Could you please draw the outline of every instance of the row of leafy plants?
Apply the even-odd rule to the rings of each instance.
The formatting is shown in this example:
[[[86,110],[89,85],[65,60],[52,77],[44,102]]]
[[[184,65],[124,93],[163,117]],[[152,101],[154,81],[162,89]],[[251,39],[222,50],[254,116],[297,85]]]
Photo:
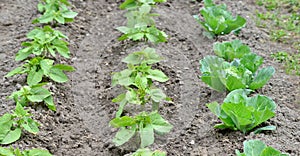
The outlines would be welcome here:
[[[200,59],[201,80],[213,89],[219,92],[227,92],[228,94],[221,105],[216,102],[208,103],[207,106],[222,122],[213,126],[218,129],[226,129],[239,130],[245,133],[249,132],[271,118],[275,116],[276,103],[269,97],[263,95],[259,95],[252,96],[252,93],[256,90],[261,88],[268,82],[275,72],[275,69],[271,66],[260,69],[260,67],[263,63],[263,58],[252,52],[248,46],[243,44],[240,40],[234,40],[230,42],[217,42],[212,46],[216,56],[205,56],[201,61]],[[200,10],[201,18],[197,15],[194,16],[197,21],[206,29],[205,35],[211,38],[217,37],[220,35],[228,34],[232,32],[237,33],[246,25],[246,20],[240,16],[234,17],[231,14],[227,9],[225,4],[219,5],[214,4],[212,0],[204,0],[204,8]],[[250,140],[244,142],[244,153],[240,153],[237,149],[236,154],[239,156],[247,156],[254,155],[258,156],[279,155],[286,155],[271,147],[267,147],[261,140]],[[276,126],[266,126],[255,129],[254,133],[258,133],[265,130],[275,130]]]
[[[161,61],[162,57],[158,55],[154,49],[149,47],[140,51],[134,52],[125,57],[122,61],[127,64],[127,69],[114,73],[112,79],[112,87],[117,85],[123,87],[124,92],[119,95],[111,101],[120,104],[117,112],[115,118],[110,121],[111,126],[119,129],[114,138],[113,141],[118,147],[128,142],[138,140],[133,138],[138,138],[139,149],[131,155],[134,156],[166,156],[166,153],[162,151],[152,151],[147,147],[154,143],[156,134],[161,135],[170,132],[173,126],[160,115],[159,108],[160,103],[164,101],[171,101],[171,99],[165,95],[161,89],[156,86],[157,82],[166,82],[169,78],[161,71],[157,69],[153,69],[152,65]],[[127,25],[116,28],[123,34],[118,40],[122,41],[127,39],[137,41],[150,42],[154,44],[167,41],[167,35],[156,27],[154,17],[159,15],[152,12],[153,7],[156,7],[156,3],[166,2],[166,0],[126,0],[120,5],[120,9],[126,10]],[[127,109],[129,108],[137,108],[135,109]]]
[[[5,77],[10,77],[21,74],[26,76],[26,85],[19,90],[12,93],[9,98],[14,100],[16,104],[15,110],[11,113],[4,114],[0,119],[0,144],[4,145],[8,145],[15,142],[20,139],[23,130],[36,135],[39,131],[40,123],[34,120],[32,115],[25,107],[38,105],[44,103],[51,111],[56,111],[56,106],[53,101],[52,93],[49,89],[48,81],[63,83],[68,81],[68,78],[63,71],[74,71],[74,67],[63,64],[57,64],[60,57],[56,54],[59,54],[65,58],[70,58],[70,52],[68,46],[67,37],[61,32],[51,27],[55,27],[59,24],[64,24],[67,22],[72,22],[77,13],[69,10],[70,3],[66,0],[41,0],[38,4],[38,11],[43,14],[32,22],[37,23],[42,27],[37,27],[31,31],[26,35],[28,41],[21,43],[23,49],[19,50],[15,58],[16,61],[23,61],[22,65],[9,72]],[[32,156],[36,155],[43,156],[48,156],[52,155],[46,150],[36,149],[22,151],[18,149],[0,147],[0,155],[7,156]]]

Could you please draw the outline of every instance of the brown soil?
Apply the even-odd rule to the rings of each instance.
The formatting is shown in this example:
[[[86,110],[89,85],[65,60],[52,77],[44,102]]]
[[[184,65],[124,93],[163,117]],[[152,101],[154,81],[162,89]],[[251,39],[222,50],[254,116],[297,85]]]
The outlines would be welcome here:
[[[264,65],[272,65],[277,69],[276,73],[267,85],[257,92],[271,97],[278,105],[276,117],[265,123],[277,126],[277,131],[267,132],[256,135],[252,133],[246,135],[237,131],[218,131],[212,126],[220,121],[206,108],[205,104],[214,101],[222,101],[225,95],[213,91],[199,80],[199,60],[208,55],[213,55],[212,46],[215,40],[210,40],[202,35],[203,30],[191,15],[197,14],[202,4],[198,2],[193,2],[182,0],[171,1],[160,5],[154,11],[162,15],[156,19],[158,27],[167,33],[170,37],[167,43],[156,45],[149,45],[166,59],[156,66],[162,70],[171,78],[167,83],[161,84],[161,88],[173,99],[174,104],[164,104],[161,108],[161,113],[174,127],[171,133],[161,138],[157,137],[156,142],[151,148],[165,150],[170,156],[177,155],[183,156],[218,155],[235,155],[235,149],[241,150],[243,141],[250,139],[261,139],[268,145],[295,156],[300,155],[300,98],[300,82],[298,77],[285,74],[282,64],[271,59],[270,54],[281,50],[293,51],[290,45],[275,43],[268,41],[268,33],[264,30],[259,29],[254,25],[255,9],[263,9],[255,5],[254,0],[240,1],[225,0],[221,3],[226,3],[232,12],[247,18],[247,25],[238,36],[228,35],[217,39],[221,42],[238,38],[251,47],[252,51],[264,57],[265,61]],[[107,124],[113,118],[118,106],[110,101],[121,89],[111,87],[111,73],[122,70],[126,66],[120,61],[129,53],[147,47],[146,43],[129,42],[116,41],[120,33],[114,29],[125,24],[124,12],[118,9],[121,0],[83,0],[77,1],[73,0],[72,3],[79,14],[74,23],[57,27],[69,37],[70,47],[72,54],[72,60],[59,59],[59,63],[67,63],[77,68],[76,72],[69,74],[70,82],[63,84],[51,84],[57,106],[57,112],[52,112],[41,106],[31,109],[35,119],[42,123],[39,135],[24,134],[21,139],[12,145],[21,149],[38,148],[45,148],[55,155],[60,156],[120,156],[131,152],[135,149],[129,146],[117,147],[111,142],[117,129],[113,129]],[[0,90],[0,115],[13,110],[15,105],[11,100],[7,100],[7,96],[25,84],[25,76],[17,76],[8,79],[3,78],[6,73],[21,63],[13,61],[15,54],[21,48],[20,43],[26,40],[26,33],[32,30],[34,26],[30,21],[39,15],[36,10],[37,0],[31,0],[30,4],[27,0],[0,0]]]

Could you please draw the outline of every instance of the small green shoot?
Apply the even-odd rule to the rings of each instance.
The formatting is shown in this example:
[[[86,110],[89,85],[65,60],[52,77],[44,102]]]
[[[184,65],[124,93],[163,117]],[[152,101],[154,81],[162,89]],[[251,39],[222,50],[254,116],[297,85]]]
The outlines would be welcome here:
[[[53,23],[54,21],[60,23],[60,24],[64,24],[68,22],[73,22],[78,13],[72,11],[68,9],[69,3],[67,0],[41,0],[38,4],[38,11],[42,13],[43,13],[43,15],[33,21],[33,23]]]
[[[116,29],[123,33],[123,35],[117,39],[121,41],[128,39],[130,39],[134,41],[141,41],[139,40],[149,41],[153,43],[166,42],[168,36],[162,31],[156,28],[154,19],[152,18],[155,16],[159,16],[159,14],[155,14],[151,13],[152,7],[156,2],[166,2],[163,0],[152,0],[148,1],[136,0],[127,0],[119,7],[122,9],[127,9],[128,11],[125,15],[127,19],[127,26],[121,26]]]
[[[66,82],[68,81],[68,77],[65,75],[63,71],[74,71],[74,68],[70,66],[66,65],[60,64],[53,65],[54,61],[55,60],[48,59],[44,59],[40,57],[35,57],[30,60],[26,60],[26,63],[21,66],[16,68],[7,74],[6,77],[10,77],[15,75],[18,74],[27,74],[27,83],[30,87],[31,86],[35,85],[41,82],[44,76],[48,77],[54,81],[57,82],[61,83]]]
[[[205,28],[208,33],[208,37],[211,38],[218,37],[216,36],[228,34],[232,32],[237,33],[246,25],[246,19],[240,16],[235,17],[234,18],[228,10],[227,12],[227,8],[225,4],[219,5],[215,5],[212,0],[204,0],[204,3],[205,7],[200,10],[200,14],[202,15],[203,19],[201,19],[198,15],[194,15],[194,18]]]
[[[27,106],[28,102],[33,102],[31,103],[40,102],[44,102],[50,110],[55,111],[56,111],[56,107],[53,101],[52,93],[47,89],[42,87],[48,83],[41,83],[31,86],[24,86],[18,91],[13,92],[9,97],[11,99],[12,99],[17,103],[21,104],[23,106]]]
[[[61,55],[66,58],[69,58],[70,52],[68,46],[68,42],[67,42],[61,39],[67,39],[67,36],[66,36],[59,31],[55,30],[54,30],[49,26],[45,26],[42,28],[36,28],[27,34],[27,38],[28,38],[34,41],[28,42],[24,42],[23,41],[22,46],[27,47],[25,48],[20,50],[17,54],[15,59],[16,61],[20,61],[26,59],[29,55],[33,54],[37,56],[47,56],[50,54],[54,57],[56,56],[56,52],[57,52]]]
[[[154,143],[154,133],[161,135],[168,133],[172,128],[173,126],[170,124],[160,116],[157,112],[153,112],[149,114],[145,112],[143,112],[138,115],[134,117],[125,116],[117,118],[114,119],[110,121],[110,125],[116,128],[120,128],[113,140],[114,143],[118,146],[122,145],[127,142],[137,133],[139,134],[140,138],[140,147],[143,148],[150,145]]]
[[[0,147],[0,156],[52,156],[49,152],[49,151],[42,149],[34,149],[21,151],[21,150],[17,148],[15,149],[11,147],[9,148]]]
[[[251,90],[238,89],[230,92],[224,100],[224,104],[220,105],[216,102],[210,103],[206,106],[224,123],[213,126],[218,129],[224,129],[228,128],[234,130],[239,130],[245,133],[250,131],[257,126],[275,116],[275,112],[276,106],[275,102],[273,100],[266,96],[261,95],[257,95],[252,97],[247,97]],[[276,127],[269,127],[265,129],[260,127],[259,131],[266,130],[275,130]]]
[[[283,52],[278,52],[274,54],[271,55],[273,58],[280,62],[284,63],[285,70],[287,74],[294,74],[300,76],[300,54],[290,54],[286,52],[282,51]]]
[[[32,115],[28,113],[28,111],[23,108],[21,104],[17,103],[15,110],[12,114],[7,113],[0,117],[0,144],[10,144],[20,139],[22,131],[23,130],[25,130],[31,133],[36,134],[39,132],[39,127],[38,129],[39,124],[31,118],[33,116]],[[0,154],[1,156],[3,152],[0,146]]]
[[[265,143],[259,140],[250,140],[248,141],[244,141],[244,153],[240,153],[240,151],[238,150],[236,150],[236,155],[239,156],[289,156],[288,154],[284,154],[280,152],[280,151],[273,148],[269,146],[265,145]]]

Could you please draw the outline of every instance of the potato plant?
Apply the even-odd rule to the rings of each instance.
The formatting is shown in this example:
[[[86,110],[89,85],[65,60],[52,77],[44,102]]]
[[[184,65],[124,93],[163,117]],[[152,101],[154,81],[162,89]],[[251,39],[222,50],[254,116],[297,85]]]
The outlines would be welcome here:
[[[200,10],[200,15],[201,13],[202,17],[201,19],[198,15],[194,15],[194,17],[205,29],[208,33],[204,34],[206,35],[210,38],[213,38],[222,35],[228,34],[232,32],[237,33],[246,25],[246,19],[240,16],[234,17],[232,15],[227,9],[226,5],[225,4],[219,5],[215,5],[212,0],[204,0],[204,5],[205,7]]]
[[[10,77],[17,74],[27,74],[27,83],[30,87],[31,86],[35,85],[41,82],[44,76],[45,76],[56,82],[62,83],[68,81],[68,77],[65,75],[63,71],[74,71],[74,68],[71,66],[60,64],[52,65],[54,64],[54,60],[48,59],[44,59],[41,57],[36,57],[29,60],[27,60],[26,63],[21,66],[16,68],[7,74],[6,77]]]
[[[66,39],[68,38],[64,34],[57,30],[52,29],[50,26],[45,26],[42,28],[36,28],[28,33],[27,36],[28,39],[33,40],[30,42],[23,42],[22,45],[26,48],[19,50],[19,51],[16,56],[16,61],[21,61],[28,58],[30,54],[34,54],[36,56],[49,57],[51,54],[54,58],[56,55],[56,53],[58,53],[64,57],[69,59],[70,52],[68,46],[68,42],[67,42],[61,39]]]
[[[33,134],[37,134],[39,131],[39,123],[32,119],[32,115],[26,110],[23,107],[20,103],[17,103],[15,110],[13,113],[7,113],[0,117],[0,144],[10,144],[20,139],[22,131],[23,130]],[[0,148],[0,155],[5,155],[3,154],[5,150]]]
[[[123,33],[122,37],[117,38],[122,41],[128,39],[130,39],[134,41],[141,41],[139,40],[149,41],[153,43],[166,42],[168,36],[162,31],[156,28],[154,19],[151,17],[158,16],[160,15],[151,13],[152,7],[157,2],[165,2],[165,0],[152,0],[148,1],[136,0],[128,0],[123,3],[120,6],[121,9],[127,9],[128,12],[127,12],[125,16],[127,17],[127,26],[121,26],[116,29]]]
[[[38,4],[38,11],[42,13],[43,13],[43,15],[34,20],[33,23],[52,23],[57,22],[61,24],[64,24],[68,22],[73,22],[78,13],[72,11],[68,9],[68,6],[70,6],[70,3],[66,0],[41,0]]]
[[[116,114],[116,118],[110,121],[110,125],[116,128],[120,128],[118,132],[113,140],[117,146],[121,145],[129,141],[135,134],[139,134],[140,138],[140,143],[141,149],[154,143],[154,133],[161,134],[167,133],[172,129],[172,125],[162,118],[158,112],[159,104],[161,102],[164,100],[170,100],[161,90],[153,85],[153,81],[165,82],[169,79],[163,72],[159,70],[151,69],[151,64],[157,63],[161,60],[160,56],[156,54],[155,49],[147,48],[142,51],[135,52],[129,55],[121,61],[127,63],[128,69],[118,72],[113,75],[112,82],[112,86],[119,85],[123,86],[126,91],[115,98],[113,101],[119,103],[119,109]],[[137,115],[133,117],[129,116],[122,116],[123,108],[128,104],[140,105],[143,111]],[[146,104],[151,104],[153,110],[149,113],[147,113],[145,107]]]
[[[29,102],[36,103],[44,102],[50,110],[56,111],[56,107],[53,101],[53,97],[51,92],[47,89],[42,87],[48,83],[40,83],[38,84],[31,86],[24,86],[19,90],[12,93],[9,97],[9,98],[14,100],[15,102],[20,104],[23,106],[27,106]]]

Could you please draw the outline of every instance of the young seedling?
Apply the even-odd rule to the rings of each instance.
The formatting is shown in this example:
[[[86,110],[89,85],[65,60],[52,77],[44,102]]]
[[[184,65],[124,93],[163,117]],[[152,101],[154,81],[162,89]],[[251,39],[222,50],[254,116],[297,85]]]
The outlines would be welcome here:
[[[9,148],[0,147],[0,155],[3,156],[52,156],[49,152],[49,151],[42,149],[34,149],[21,151],[21,150],[17,148],[15,149],[11,147]]]
[[[228,94],[224,101],[222,105],[220,105],[216,102],[210,103],[206,106],[224,123],[213,126],[218,129],[224,129],[228,128],[234,130],[239,130],[245,133],[251,130],[257,126],[275,116],[275,112],[276,106],[275,102],[268,97],[262,95],[258,95],[251,97],[247,97],[251,90],[238,89],[233,91]],[[274,130],[277,128],[274,126],[266,126],[256,130],[255,133],[257,133],[263,130]]]
[[[263,64],[263,58],[253,53],[245,54],[241,59],[236,59],[230,63],[225,61],[224,59],[216,56],[208,56],[204,57],[204,59],[200,61],[201,68],[200,69],[202,73],[201,80],[207,84],[216,91],[223,92],[227,90],[231,91],[237,89],[248,88],[254,90],[258,89],[264,86],[268,82],[275,72],[275,69],[271,66],[262,69],[258,71],[258,68]]]
[[[66,65],[60,64],[53,65],[54,61],[55,60],[48,59],[44,59],[41,57],[35,57],[30,60],[26,60],[26,63],[21,66],[16,68],[7,74],[5,77],[9,77],[13,76],[17,74],[27,74],[27,83],[30,87],[31,86],[35,85],[41,82],[44,76],[48,77],[54,81],[57,82],[61,83],[66,82],[68,81],[68,77],[65,75],[63,71],[74,71],[74,68],[70,66]]]
[[[150,149],[146,148],[144,149],[139,149],[130,156],[167,156],[167,153],[165,152],[160,151],[156,150],[157,151],[151,151]]]
[[[25,59],[30,56],[29,55],[33,54],[37,56],[43,56],[43,57],[51,55],[54,57],[56,56],[56,52],[57,52],[61,55],[66,58],[69,58],[70,52],[68,46],[68,42],[67,42],[61,39],[67,39],[67,36],[63,35],[60,31],[54,30],[49,26],[45,26],[42,28],[36,28],[27,34],[27,38],[31,39],[33,41],[29,42],[23,42],[22,45],[23,46],[27,48],[22,49],[17,53],[16,57],[16,61],[20,61]]]
[[[153,81],[166,82],[168,78],[162,71],[154,69],[155,70],[151,69],[151,64],[157,63],[161,60],[160,56],[156,54],[155,49],[147,48],[142,51],[135,52],[129,55],[121,61],[127,63],[128,69],[118,72],[113,75],[112,82],[112,86],[121,85],[126,89],[126,93],[121,94],[116,98],[112,101],[120,104],[119,109],[115,117],[120,117],[122,113],[123,109],[128,103],[141,105],[144,108],[147,103],[152,103],[152,110],[158,110],[158,106],[161,101],[165,100],[169,101],[170,99],[163,93],[161,89],[157,88],[153,85]]]
[[[42,87],[48,83],[42,83],[31,86],[24,86],[18,91],[12,93],[9,97],[11,99],[12,99],[17,103],[21,104],[23,106],[27,106],[28,102],[33,102],[31,103],[38,102],[42,102],[46,103],[47,107],[52,110],[55,111],[56,111],[56,107],[53,101],[53,98],[51,92],[47,89]]]
[[[128,10],[135,9],[144,5],[152,5],[152,6],[156,4],[157,3],[162,3],[168,1],[166,0],[125,0],[125,2],[124,2],[120,5],[120,9],[126,9]]]
[[[204,34],[210,38],[213,38],[217,36],[222,35],[228,34],[232,32],[237,33],[246,25],[246,20],[240,16],[234,17],[232,16],[230,12],[228,12],[225,4],[219,5],[215,5],[212,0],[204,0],[204,3],[205,7],[200,10],[200,14],[202,15],[203,19],[199,19],[201,18],[197,15],[194,15],[194,18],[205,28],[208,33]]]
[[[282,51],[283,52],[278,52],[274,54],[271,55],[273,58],[282,63],[284,63],[286,73],[289,74],[294,74],[300,76],[300,54],[290,54],[286,52]]]
[[[43,15],[33,21],[33,23],[53,23],[54,21],[60,23],[60,24],[64,24],[68,22],[73,22],[78,13],[72,11],[68,9],[69,3],[67,0],[41,0],[38,5],[38,11],[42,13],[43,13]]]
[[[242,58],[245,55],[251,53],[249,46],[245,45],[239,40],[234,40],[230,42],[218,42],[214,43],[214,44],[213,48],[216,55],[220,57],[225,59],[227,61],[232,61],[237,58],[238,59]]]
[[[154,143],[154,133],[161,135],[168,133],[172,128],[173,126],[170,124],[160,116],[161,115],[156,112],[158,111],[155,111],[149,114],[145,112],[143,112],[138,115],[134,117],[125,116],[117,118],[111,120],[110,125],[116,128],[120,129],[113,140],[114,143],[118,146],[122,145],[127,142],[137,133],[139,134],[140,138],[140,147],[143,148],[150,145]]]
[[[289,156],[288,154],[284,154],[280,152],[280,151],[273,148],[269,146],[265,145],[265,143],[259,140],[250,140],[248,141],[244,141],[244,153],[240,153],[240,151],[238,150],[236,150],[236,155],[239,156]]]
[[[154,5],[156,1],[141,1],[135,0],[137,1],[126,1],[119,7],[124,9],[128,9],[128,11],[125,16],[127,17],[127,26],[121,26],[116,29],[125,34],[120,37],[119,36],[119,40],[123,40],[130,39],[134,41],[142,40],[149,41],[153,43],[166,42],[167,40],[167,36],[164,32],[159,30],[156,28],[154,19],[151,17],[158,16],[160,15],[151,13],[152,7],[152,5]],[[158,1],[161,2],[165,2],[163,1]]]
[[[25,130],[31,133],[36,134],[39,132],[39,127],[38,129],[39,124],[31,118],[33,116],[32,115],[28,113],[28,111],[24,109],[20,103],[17,103],[16,107],[14,112],[10,114],[8,113],[4,114],[0,119],[0,144],[10,144],[18,140],[21,136],[22,130]],[[0,155],[3,155],[3,149],[1,150],[0,148]]]

